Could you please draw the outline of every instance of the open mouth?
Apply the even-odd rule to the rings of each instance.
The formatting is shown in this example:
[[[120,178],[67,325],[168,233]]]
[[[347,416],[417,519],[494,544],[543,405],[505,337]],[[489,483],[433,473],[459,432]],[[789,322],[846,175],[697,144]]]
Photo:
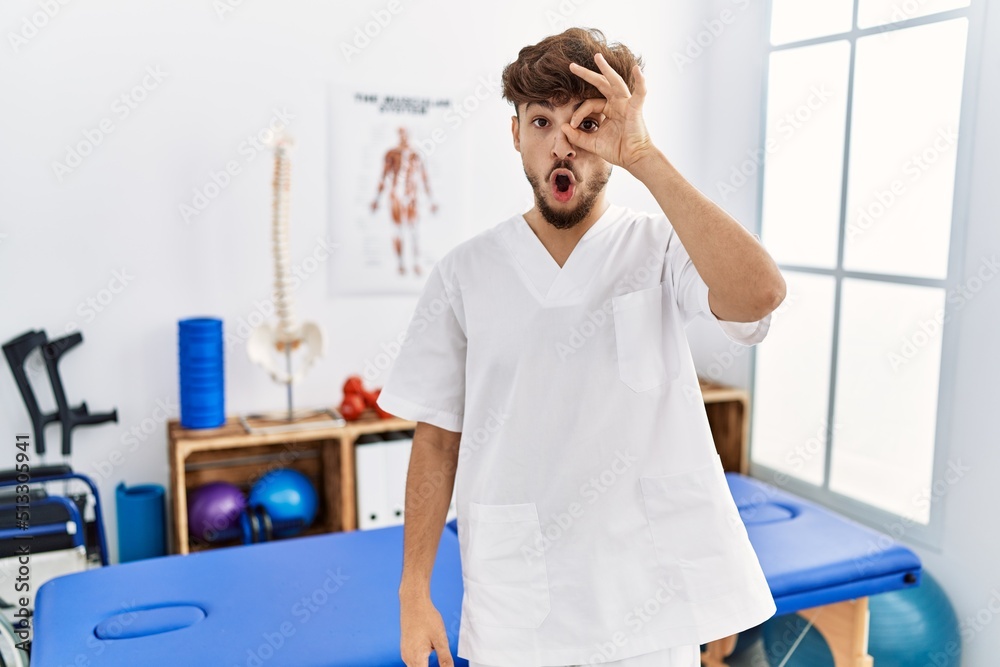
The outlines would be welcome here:
[[[560,202],[564,202],[568,201],[572,198],[575,191],[576,182],[572,172],[566,169],[556,169],[551,176],[551,185],[554,198]]]

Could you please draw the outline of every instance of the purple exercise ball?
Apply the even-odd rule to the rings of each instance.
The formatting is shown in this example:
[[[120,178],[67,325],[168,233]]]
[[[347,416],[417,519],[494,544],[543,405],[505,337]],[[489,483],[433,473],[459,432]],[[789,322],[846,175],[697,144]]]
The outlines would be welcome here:
[[[192,537],[206,541],[213,541],[220,533],[229,529],[237,523],[246,505],[246,496],[236,485],[226,482],[211,482],[198,487],[191,491],[188,498],[188,514],[189,532]]]

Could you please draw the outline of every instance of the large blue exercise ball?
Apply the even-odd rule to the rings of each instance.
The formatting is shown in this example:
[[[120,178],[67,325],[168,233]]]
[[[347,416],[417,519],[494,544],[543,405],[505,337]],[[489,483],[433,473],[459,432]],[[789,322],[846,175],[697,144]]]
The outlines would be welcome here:
[[[730,657],[737,658],[741,656],[751,647],[757,643],[761,636],[762,626],[758,625],[743,631],[739,633],[736,644]]]
[[[247,501],[250,506],[262,505],[267,511],[275,525],[274,536],[279,538],[293,536],[312,524],[317,513],[318,499],[315,488],[306,476],[300,472],[292,469],[282,468],[268,473],[262,477],[252,487]],[[292,527],[280,527],[282,523],[293,523]]]
[[[833,655],[822,635],[812,626],[807,631],[808,621],[797,614],[786,614],[769,618],[762,626],[763,647],[769,667],[777,667],[782,664],[786,667],[834,667]]]
[[[948,597],[939,583],[924,569],[918,586],[869,597],[870,618],[869,652],[878,667],[958,667],[961,663],[961,637],[958,618]]]

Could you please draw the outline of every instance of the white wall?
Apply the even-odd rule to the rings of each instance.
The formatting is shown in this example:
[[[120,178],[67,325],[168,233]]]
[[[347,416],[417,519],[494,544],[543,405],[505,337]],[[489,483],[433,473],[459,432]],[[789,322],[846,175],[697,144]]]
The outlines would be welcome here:
[[[0,9],[4,43],[0,48],[0,271],[0,340],[6,341],[28,329],[45,329],[51,339],[79,329],[85,342],[65,356],[60,371],[72,403],[86,400],[92,412],[119,409],[119,423],[76,429],[71,465],[97,479],[104,500],[112,554],[117,554],[113,487],[119,482],[168,484],[165,418],[178,416],[176,320],[201,314],[224,318],[226,333],[235,333],[270,294],[272,275],[269,245],[272,160],[267,152],[250,156],[242,150],[246,137],[265,128],[277,108],[294,116],[288,127],[298,144],[292,155],[292,261],[309,256],[328,228],[326,82],[335,81],[379,89],[443,84],[473,94],[481,77],[495,78],[521,47],[572,25],[595,26],[644,55],[650,90],[645,113],[652,136],[692,181],[706,171],[705,62],[678,71],[672,54],[699,26],[701,6],[692,0],[611,2],[588,0],[467,4],[458,0],[399,0],[400,11],[350,63],[339,48],[390,2],[274,2],[247,0],[220,16],[212,2],[68,2],[46,20],[37,0],[8,0]],[[306,280],[296,295],[300,318],[318,321],[327,335],[327,357],[295,391],[299,407],[339,404],[343,378],[364,368],[407,326],[415,297],[330,298],[322,268]],[[467,120],[467,164],[478,176],[468,194],[463,230],[467,237],[531,206],[530,192],[508,132],[511,109],[497,95]],[[284,392],[238,350],[226,357],[226,409],[230,414],[283,408]],[[30,423],[10,373],[0,370],[0,437],[12,442],[16,433],[30,432]],[[183,221],[178,209],[234,159],[242,170],[190,225]],[[114,126],[78,167],[58,179],[52,166],[107,117]],[[636,208],[656,207],[654,199],[627,174],[617,169],[610,186],[613,199]],[[149,67],[163,77],[125,118],[116,99],[144,81]],[[707,359],[722,334],[692,328],[696,357]],[[55,409],[43,368],[30,374],[46,411]],[[60,462],[57,426],[47,429],[48,455],[33,464]],[[716,377],[722,381],[745,382],[745,357]],[[1,461],[12,461],[13,445],[0,443]],[[115,279],[116,272],[128,276],[123,289]],[[29,35],[23,44],[9,35]],[[29,23],[45,24],[32,33]]]
[[[1000,326],[1000,281],[991,280],[957,313],[953,322],[959,337],[957,358],[943,362],[954,364],[955,383],[951,393],[952,414],[945,414],[947,436],[941,445],[947,449],[947,459],[968,469],[956,484],[944,484],[939,495],[944,505],[944,540],[940,552],[901,538],[921,556],[925,568],[946,590],[963,625],[963,664],[976,667],[996,664],[1000,646],[1000,534],[997,518],[996,472],[1000,466],[995,417],[999,395],[992,382],[1000,375],[1000,356],[996,352]],[[725,8],[739,16],[706,52],[707,83],[705,172],[699,175],[706,183],[727,179],[731,168],[746,159],[746,152],[761,146],[759,110],[761,106],[761,59],[752,55],[767,36],[763,1],[749,2],[744,13],[733,0],[716,0],[706,8],[706,18],[718,17]],[[962,282],[973,276],[986,258],[1000,259],[1000,227],[997,223],[995,185],[1000,176],[1000,133],[994,120],[1000,116],[1000,81],[990,64],[1000,60],[1000,13],[994,12],[970,27],[970,35],[985,28],[978,91],[974,125],[960,130],[973,133],[972,176],[968,191],[968,210]],[[755,219],[756,182],[737,191],[728,210],[742,220]]]

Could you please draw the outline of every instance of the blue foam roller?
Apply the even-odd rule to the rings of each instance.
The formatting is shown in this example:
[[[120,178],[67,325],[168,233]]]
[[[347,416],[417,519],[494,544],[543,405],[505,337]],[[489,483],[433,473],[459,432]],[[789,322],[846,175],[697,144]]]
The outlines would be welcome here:
[[[178,350],[180,405],[180,422],[182,427],[190,429],[219,427],[225,423],[223,326],[220,318],[189,318],[178,321]]]
[[[165,492],[163,486],[154,484],[127,487],[122,481],[116,488],[119,563],[167,555],[165,526]]]

